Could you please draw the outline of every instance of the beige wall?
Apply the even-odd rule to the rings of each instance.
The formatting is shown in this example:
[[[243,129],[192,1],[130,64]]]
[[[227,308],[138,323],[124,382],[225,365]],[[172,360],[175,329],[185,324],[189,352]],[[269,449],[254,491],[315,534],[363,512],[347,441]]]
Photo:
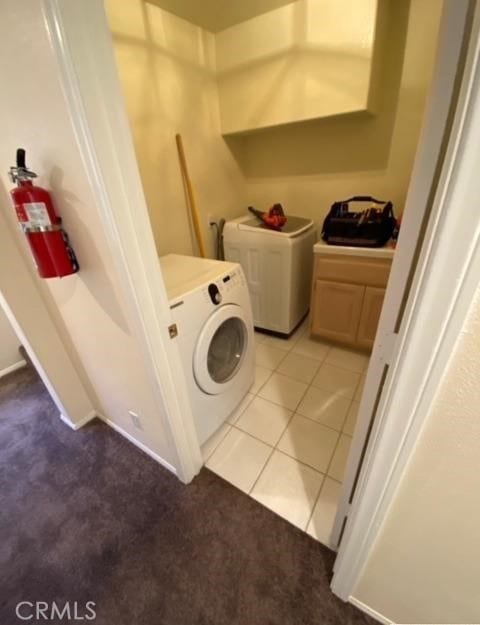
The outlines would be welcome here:
[[[106,1],[107,14],[113,35],[115,51],[158,252],[196,253],[179,166],[174,137],[177,132],[182,133],[209,251],[213,255],[213,232],[206,226],[210,216],[230,218],[243,214],[250,203],[262,209],[280,201],[289,213],[322,219],[333,201],[355,194],[370,194],[393,201],[397,214],[402,213],[435,55],[442,0],[414,0],[402,2],[379,0],[369,106],[375,113],[354,113],[260,130],[252,134],[221,137],[219,101],[216,76],[220,81],[236,51],[241,48],[241,38],[233,38],[227,47],[227,34],[243,27],[239,25],[214,35],[143,0]],[[307,40],[315,40],[313,25],[316,21],[304,20]],[[308,4],[296,2],[278,10],[287,12]],[[323,2],[310,5],[325,12],[328,3]],[[342,39],[338,28],[331,42]],[[239,94],[237,109],[243,108]],[[266,19],[265,14],[251,21]],[[252,85],[261,85],[261,81],[252,81]]]
[[[83,165],[59,81],[59,71],[49,43],[41,4],[27,0],[3,0],[0,27],[0,53],[3,58],[15,58],[15,63],[3,63],[0,72],[1,83],[7,85],[0,100],[0,161],[4,164],[0,173],[0,187],[11,187],[5,171],[14,158],[16,147],[21,146],[27,149],[27,163],[40,175],[39,184],[49,187],[79,259],[81,270],[79,274],[61,279],[37,281],[38,287],[51,308],[61,333],[69,338],[64,342],[80,364],[90,386],[95,409],[110,419],[167,461],[175,464],[175,456],[167,434],[165,411],[156,402],[138,345],[131,333],[118,278],[99,216],[96,197]],[[140,415],[143,431],[134,427],[127,414],[130,408]],[[2,207],[9,222],[13,225],[14,217],[10,205],[2,198]],[[23,237],[15,227],[13,234],[26,251]],[[18,80],[19,76],[35,77],[35,80]]]
[[[297,0],[179,0],[151,0],[152,3],[184,19],[212,32],[217,32],[233,25]],[[228,10],[224,9],[228,6]]]
[[[480,619],[480,593],[478,587],[480,576],[480,473],[479,469],[480,447],[480,361],[480,290],[477,296],[455,350],[436,399],[376,543],[353,595],[396,623],[478,623]]]
[[[0,306],[0,376],[3,371],[23,361],[23,359],[19,352],[20,341],[18,339],[11,326],[11,325]]]
[[[68,338],[59,335],[59,326],[54,323],[47,304],[49,297],[40,280],[36,279],[32,262],[22,254],[22,241],[17,240],[18,227],[8,221],[4,212],[0,210],[0,245],[1,253],[0,274],[0,292],[3,307],[5,302],[14,318],[19,335],[27,337],[24,345],[33,361],[41,366],[39,372],[50,391],[54,392],[53,397],[59,410],[74,423],[79,423],[90,415],[94,407],[87,380],[82,371],[75,366],[79,362],[76,353],[68,349]],[[0,180],[0,206],[10,211],[8,195],[2,193],[3,186]],[[53,302],[50,302],[52,311],[56,308]]]
[[[371,75],[377,0],[299,0],[293,3],[248,20],[217,33],[215,38],[218,76],[218,87],[222,133],[234,133],[305,120],[367,110]]]
[[[420,129],[426,95],[432,71],[442,4],[441,0],[412,0],[409,14],[408,3],[383,0],[379,3],[379,35],[374,60],[375,115],[363,114],[343,116],[263,131],[230,142],[247,178],[249,203],[261,208],[281,201],[288,212],[321,220],[333,201],[357,194],[369,194],[393,201],[397,214],[402,212]]]
[[[244,180],[238,166],[220,134],[218,104],[215,76],[215,58],[214,35],[143,0],[106,0],[105,4],[113,38],[116,57],[130,121],[141,175],[159,255],[171,252],[191,254],[195,252],[174,135],[181,132],[190,173],[210,254],[213,254],[213,234],[208,227],[208,217],[234,217],[240,215],[246,204]]]

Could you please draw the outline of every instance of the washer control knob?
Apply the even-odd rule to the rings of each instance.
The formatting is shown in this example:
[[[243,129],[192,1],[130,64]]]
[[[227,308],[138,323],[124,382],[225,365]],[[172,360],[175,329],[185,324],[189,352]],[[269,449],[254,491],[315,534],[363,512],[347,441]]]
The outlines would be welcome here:
[[[211,301],[216,305],[220,304],[222,300],[222,297],[220,292],[216,284],[215,283],[211,283],[208,287],[208,291],[210,296]]]

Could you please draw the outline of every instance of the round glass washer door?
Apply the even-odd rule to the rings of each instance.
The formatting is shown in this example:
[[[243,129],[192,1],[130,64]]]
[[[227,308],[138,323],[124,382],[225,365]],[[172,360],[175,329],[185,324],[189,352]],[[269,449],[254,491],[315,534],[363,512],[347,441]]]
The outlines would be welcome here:
[[[198,385],[205,392],[209,394],[219,394],[228,390],[231,385],[235,383],[235,378],[240,370],[248,346],[249,336],[248,338],[247,320],[241,308],[235,305],[225,305],[219,309],[208,319],[199,336],[195,350],[193,363],[194,375]]]

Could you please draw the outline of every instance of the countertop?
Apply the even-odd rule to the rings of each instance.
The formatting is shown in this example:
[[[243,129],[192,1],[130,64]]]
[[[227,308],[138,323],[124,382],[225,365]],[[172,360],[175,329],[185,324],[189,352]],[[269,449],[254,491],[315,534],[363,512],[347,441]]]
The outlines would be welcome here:
[[[385,258],[392,259],[394,254],[395,250],[388,242],[386,246],[377,248],[357,247],[347,246],[329,245],[322,240],[321,240],[314,245],[313,250],[315,254],[334,255],[341,255],[356,256],[376,258]]]

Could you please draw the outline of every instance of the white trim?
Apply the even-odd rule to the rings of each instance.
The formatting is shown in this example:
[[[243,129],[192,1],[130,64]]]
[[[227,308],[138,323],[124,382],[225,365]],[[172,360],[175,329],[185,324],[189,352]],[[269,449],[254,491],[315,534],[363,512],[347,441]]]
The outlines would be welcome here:
[[[176,468],[157,454],[151,450],[145,445],[136,439],[125,430],[118,425],[102,415],[98,414],[96,416],[103,422],[125,438],[130,442],[165,468],[176,476],[178,476]]]
[[[0,371],[0,378],[1,378],[25,366],[26,366],[27,362],[23,359],[1,370]]]
[[[133,330],[142,349],[145,363],[158,406],[158,417],[178,458],[177,474],[182,481],[189,482],[199,471],[203,463],[195,429],[179,352],[175,341],[170,340],[168,332],[172,319],[154,242],[113,53],[110,33],[101,0],[41,0],[53,51],[58,61],[60,78],[85,168],[98,202],[98,209],[123,291]]]
[[[375,620],[385,625],[393,625],[394,622],[389,619],[380,613],[374,610],[359,600],[352,596],[349,596],[348,602]]]
[[[62,413],[60,413],[60,417],[63,422],[76,432],[78,430],[95,418],[97,415],[96,411],[92,411],[83,418],[76,422],[72,422],[69,418]]]
[[[377,413],[377,417],[335,566],[332,589],[341,599],[350,599],[414,450],[418,437],[428,415],[477,290],[480,271],[480,212],[471,209],[466,220],[464,209],[475,205],[478,189],[478,164],[480,158],[480,6],[478,4],[472,26],[472,36],[449,145],[438,185],[430,220],[392,362]],[[401,405],[401,417],[397,414]]]
[[[73,424],[74,420],[69,418],[69,412],[60,398],[50,380],[42,364],[30,344],[30,341],[15,317],[7,301],[0,291],[0,309],[4,312],[20,342],[26,349],[28,356],[60,413],[66,415]]]
[[[397,323],[398,315],[408,290],[408,283],[412,265],[415,261],[416,251],[436,174],[446,128],[448,122],[462,44],[468,0],[446,0],[444,7],[439,33],[435,67],[425,108],[425,120],[420,135],[409,185],[397,249],[394,256],[366,379],[358,411],[355,430],[349,453],[331,539],[332,544],[338,545],[346,516],[349,510],[352,492],[376,405],[379,386],[383,378],[385,365],[391,365],[398,338]]]
[[[399,339],[396,330],[398,314],[406,292],[408,281],[430,196],[449,113],[458,64],[468,3],[464,0],[447,0],[440,30],[436,65],[425,112],[425,123],[422,129],[409,187],[398,245],[394,257],[366,378],[365,389],[362,395],[357,415],[357,422],[348,458],[331,538],[331,543],[338,546],[345,518],[349,514],[351,493],[355,482],[376,404],[378,391],[386,364],[392,365],[395,349]],[[373,435],[377,431],[378,423],[374,426]]]

